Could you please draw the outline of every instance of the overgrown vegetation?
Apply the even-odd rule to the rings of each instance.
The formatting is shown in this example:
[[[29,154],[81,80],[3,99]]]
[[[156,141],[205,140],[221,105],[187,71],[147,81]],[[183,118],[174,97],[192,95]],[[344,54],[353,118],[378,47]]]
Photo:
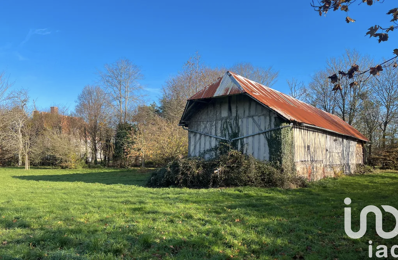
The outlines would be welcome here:
[[[130,133],[131,146],[126,149],[126,154],[130,161],[137,162],[141,162],[141,166],[145,167],[149,165],[163,166],[171,161],[184,156],[187,156],[188,152],[188,136],[186,131],[179,126],[177,121],[169,121],[156,114],[152,114],[150,121],[139,123],[136,129]]]
[[[376,172],[374,168],[372,166],[366,165],[360,164],[362,165],[357,165],[356,169],[354,173],[355,174],[359,175],[372,174]]]
[[[245,155],[238,151],[234,150],[230,151],[214,159],[209,160],[205,160],[198,158],[186,158],[175,160],[170,163],[166,167],[154,172],[148,182],[148,186],[153,187],[168,187],[173,186],[177,187],[198,188],[235,187],[242,186],[265,187],[278,187],[283,188],[302,187],[306,185],[305,180],[295,175],[285,171],[277,164],[266,163],[255,159],[254,157]]]
[[[133,144],[129,136],[132,134],[134,135],[137,131],[136,127],[128,123],[119,123],[117,126],[115,138],[115,143],[113,159],[117,162],[120,167],[125,167],[127,164],[127,156],[125,151]]]
[[[374,154],[368,159],[369,165],[383,169],[390,169],[397,170],[398,168],[398,146],[396,145],[391,145],[382,150],[376,151],[376,153]]]

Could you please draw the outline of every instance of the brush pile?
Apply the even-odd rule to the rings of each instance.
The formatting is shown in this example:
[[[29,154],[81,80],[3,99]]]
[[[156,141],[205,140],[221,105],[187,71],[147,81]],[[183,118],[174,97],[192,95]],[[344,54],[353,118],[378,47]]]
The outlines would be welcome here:
[[[292,173],[284,172],[278,166],[256,160],[254,157],[245,155],[236,150],[232,150],[227,153],[211,160],[205,160],[198,158],[184,158],[172,161],[165,167],[153,173],[147,184],[150,187],[175,187],[198,188],[238,187],[239,186],[270,187],[291,188],[302,187],[306,185],[305,180]]]
[[[368,161],[369,165],[374,166],[378,166],[382,169],[389,169],[398,170],[398,146],[391,146],[376,154],[371,156]]]

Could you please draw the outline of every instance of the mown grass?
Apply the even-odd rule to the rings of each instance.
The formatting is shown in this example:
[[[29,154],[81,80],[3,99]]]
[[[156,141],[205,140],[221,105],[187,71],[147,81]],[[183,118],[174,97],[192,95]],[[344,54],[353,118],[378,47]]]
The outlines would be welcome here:
[[[0,259],[197,259],[367,259],[368,241],[373,239],[375,247],[379,244],[389,245],[398,244],[397,238],[385,242],[375,234],[374,217],[370,215],[366,237],[354,240],[344,234],[344,198],[348,197],[352,199],[354,230],[359,229],[359,212],[367,205],[390,205],[398,208],[398,175],[392,172],[380,174],[330,179],[313,184],[308,188],[293,190],[250,188],[210,189],[195,190],[171,188],[154,189],[143,187],[149,175],[133,170],[90,169],[76,170],[34,169],[30,171],[14,168],[0,168]],[[385,213],[384,230],[389,232],[395,225],[394,217]]]

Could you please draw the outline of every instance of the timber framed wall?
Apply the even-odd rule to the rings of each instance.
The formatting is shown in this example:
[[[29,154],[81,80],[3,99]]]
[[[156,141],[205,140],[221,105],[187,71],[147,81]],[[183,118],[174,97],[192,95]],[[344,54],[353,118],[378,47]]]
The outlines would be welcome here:
[[[235,95],[224,97],[212,99],[207,105],[201,107],[192,117],[189,122],[189,130],[190,130],[228,139],[253,134],[279,126],[282,121],[280,117],[274,112],[245,95]],[[235,144],[237,149],[247,154],[252,155],[257,159],[262,160],[270,160],[270,138],[266,138],[272,134],[260,134],[238,140]],[[189,156],[195,157],[199,156],[208,159],[215,155],[214,150],[219,145],[220,139],[193,132],[189,132]]]
[[[216,150],[221,140],[216,136],[227,140],[252,134],[256,135],[244,138],[232,143],[233,148],[253,156],[258,160],[267,161],[277,158],[282,164],[293,165],[293,167],[288,166],[289,172],[293,171],[309,180],[317,180],[327,177],[332,177],[343,174],[353,174],[358,164],[363,164],[363,142],[353,138],[322,130],[296,124],[283,130],[285,136],[281,136],[282,131],[274,129],[290,123],[275,112],[259,103],[249,96],[240,94],[203,100],[197,103],[194,111],[187,122],[189,130],[189,156],[208,159],[216,156]],[[272,131],[260,134],[255,134],[267,130]]]
[[[310,180],[318,180],[327,177],[332,177],[343,174],[353,174],[358,164],[363,164],[363,146],[362,142],[350,138],[324,131],[314,130],[309,128],[293,127],[294,149],[294,161],[297,174],[302,176]]]

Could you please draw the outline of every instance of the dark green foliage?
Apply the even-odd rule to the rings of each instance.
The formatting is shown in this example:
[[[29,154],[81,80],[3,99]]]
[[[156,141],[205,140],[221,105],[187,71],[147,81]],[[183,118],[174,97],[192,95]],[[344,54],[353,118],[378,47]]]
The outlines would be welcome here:
[[[301,187],[306,185],[305,180],[283,171],[278,167],[269,163],[265,163],[255,159],[254,157],[245,155],[236,150],[232,150],[216,159],[206,161],[198,158],[186,158],[173,161],[166,167],[154,172],[148,182],[148,186],[153,187],[167,187],[172,186],[192,188],[232,187],[244,186],[263,187],[279,187],[283,188],[296,187]]]
[[[126,166],[126,161],[125,148],[131,145],[131,141],[129,137],[130,133],[136,127],[128,123],[119,123],[117,127],[115,138],[115,139],[114,160],[118,162],[120,167],[121,166]]]
[[[281,130],[277,130],[266,133],[264,133],[265,138],[266,138],[270,153],[270,161],[280,163],[281,165],[282,161],[282,156],[281,158],[282,150],[282,137]],[[279,127],[283,124],[278,116],[276,119],[275,117],[275,123],[274,127]]]
[[[225,120],[222,122],[222,126],[221,131],[222,131],[221,136],[223,136],[227,137],[231,140],[240,136],[241,136],[239,122],[239,118],[240,117],[236,116],[231,119],[233,120]],[[242,150],[244,146],[243,139],[238,139],[240,140],[235,140],[229,143],[229,146],[236,150],[238,150],[238,148],[239,144]],[[222,147],[221,143],[222,144],[223,142],[220,143],[221,149]],[[222,154],[221,150],[220,151]]]
[[[360,164],[362,165],[357,165],[357,167],[355,171],[355,174],[363,175],[367,174],[371,174],[375,172],[374,168],[372,167],[373,166],[365,165]]]
[[[231,141],[223,140],[218,140],[218,144],[212,148],[206,150],[201,153],[199,157],[205,158],[207,156],[214,157],[216,158],[222,155],[226,154],[231,150],[238,150],[243,153],[244,145],[243,139],[240,139]],[[221,135],[231,140],[240,136],[241,136],[240,132],[239,121],[238,115],[229,120],[222,120]]]

